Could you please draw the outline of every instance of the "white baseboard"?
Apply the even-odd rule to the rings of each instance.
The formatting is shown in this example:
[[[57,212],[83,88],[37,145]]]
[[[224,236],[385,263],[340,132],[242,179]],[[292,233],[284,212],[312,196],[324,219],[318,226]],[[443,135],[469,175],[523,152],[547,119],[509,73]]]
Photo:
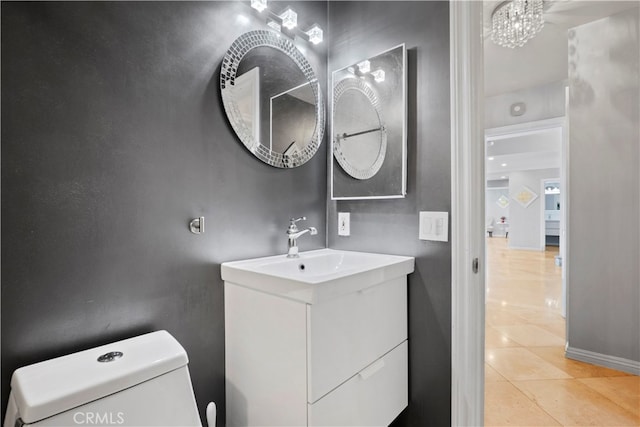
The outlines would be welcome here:
[[[609,355],[574,348],[567,346],[565,353],[565,357],[572,359],[621,371],[636,375],[640,375],[640,361],[636,361]]]

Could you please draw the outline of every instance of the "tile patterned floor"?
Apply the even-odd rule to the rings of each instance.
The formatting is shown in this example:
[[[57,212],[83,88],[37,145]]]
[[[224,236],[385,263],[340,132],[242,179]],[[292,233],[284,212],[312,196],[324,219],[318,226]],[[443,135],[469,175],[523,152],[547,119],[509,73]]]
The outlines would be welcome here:
[[[507,246],[507,238],[487,238],[487,257],[488,269],[485,335],[485,426],[640,426],[640,377],[621,372],[564,358],[565,320],[560,314],[561,280],[561,268],[553,264],[557,249],[543,252],[511,250]]]

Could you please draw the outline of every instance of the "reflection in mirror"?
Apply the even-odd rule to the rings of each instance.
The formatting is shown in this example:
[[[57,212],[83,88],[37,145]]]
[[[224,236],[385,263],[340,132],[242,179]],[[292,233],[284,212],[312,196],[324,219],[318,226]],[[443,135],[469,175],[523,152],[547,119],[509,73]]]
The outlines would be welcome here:
[[[332,145],[333,159],[331,165],[332,199],[371,199],[404,197],[406,193],[406,50],[404,44],[367,59],[359,61],[333,72]]]
[[[315,126],[315,107],[312,88],[308,82],[271,97],[270,104],[271,117],[270,121],[271,125],[270,150],[290,156],[301,151],[305,141],[311,140]]]
[[[241,75],[236,78],[236,84],[234,90],[234,96],[236,100],[240,117],[250,131],[250,134],[254,137],[256,141],[260,140],[260,91],[259,87],[260,83],[259,72],[259,68],[256,67]]]
[[[313,156],[321,143],[324,127],[324,106],[321,96],[319,83],[310,65],[305,58],[289,40],[272,31],[259,30],[243,34],[231,46],[224,58],[221,70],[221,91],[224,107],[230,122],[236,133],[243,143],[256,157],[273,166],[285,168],[300,166]]]
[[[380,169],[384,161],[387,146],[386,131],[383,121],[383,113],[374,89],[366,82],[361,79],[353,77],[346,77],[336,84],[334,90],[334,116],[333,129],[337,131],[333,140],[333,147],[335,158],[345,172],[354,178],[363,180],[373,177]]]

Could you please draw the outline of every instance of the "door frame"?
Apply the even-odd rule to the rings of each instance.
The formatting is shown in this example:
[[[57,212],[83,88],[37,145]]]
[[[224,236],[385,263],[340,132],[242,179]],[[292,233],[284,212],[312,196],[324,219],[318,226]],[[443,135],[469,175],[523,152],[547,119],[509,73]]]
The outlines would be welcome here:
[[[449,1],[450,23],[451,157],[452,289],[451,402],[451,426],[471,425],[478,426],[484,425],[484,354],[485,288],[484,207],[485,192],[484,151],[484,119],[483,2],[469,0]],[[569,279],[566,275],[569,229],[566,222],[570,209],[567,196],[563,211],[565,230],[561,230],[561,238],[565,239],[565,252],[563,256],[563,294]],[[569,164],[568,147],[568,127],[564,122],[563,143],[563,169],[560,174],[567,195],[570,185],[567,172]],[[472,269],[474,259],[480,260],[480,270],[477,275]]]
[[[484,2],[472,1],[449,1],[450,19],[451,141],[451,204],[452,296],[451,393],[451,426],[481,426],[484,422],[484,303],[485,299],[484,208],[484,74],[482,36],[483,20],[482,7]],[[480,265],[474,272],[474,261]]]
[[[546,251],[546,194],[545,192],[547,183],[557,182],[560,186],[560,207],[564,206],[564,202],[562,200],[564,196],[564,187],[561,180],[560,174],[557,176],[551,176],[540,179],[539,191],[542,199],[540,209],[540,241],[541,251]],[[559,255],[562,251],[560,236],[564,228],[563,219],[561,214],[559,220],[560,231],[558,247],[559,249]]]

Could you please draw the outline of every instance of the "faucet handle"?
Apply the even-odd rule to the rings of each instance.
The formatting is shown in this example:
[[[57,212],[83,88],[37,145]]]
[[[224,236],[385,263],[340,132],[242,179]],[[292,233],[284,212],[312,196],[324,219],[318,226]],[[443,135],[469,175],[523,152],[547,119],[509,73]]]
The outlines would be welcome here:
[[[297,218],[290,218],[290,223],[287,232],[289,234],[297,233],[298,231],[297,225],[296,224],[297,222],[302,220],[306,220],[306,218],[304,215],[303,217]]]

